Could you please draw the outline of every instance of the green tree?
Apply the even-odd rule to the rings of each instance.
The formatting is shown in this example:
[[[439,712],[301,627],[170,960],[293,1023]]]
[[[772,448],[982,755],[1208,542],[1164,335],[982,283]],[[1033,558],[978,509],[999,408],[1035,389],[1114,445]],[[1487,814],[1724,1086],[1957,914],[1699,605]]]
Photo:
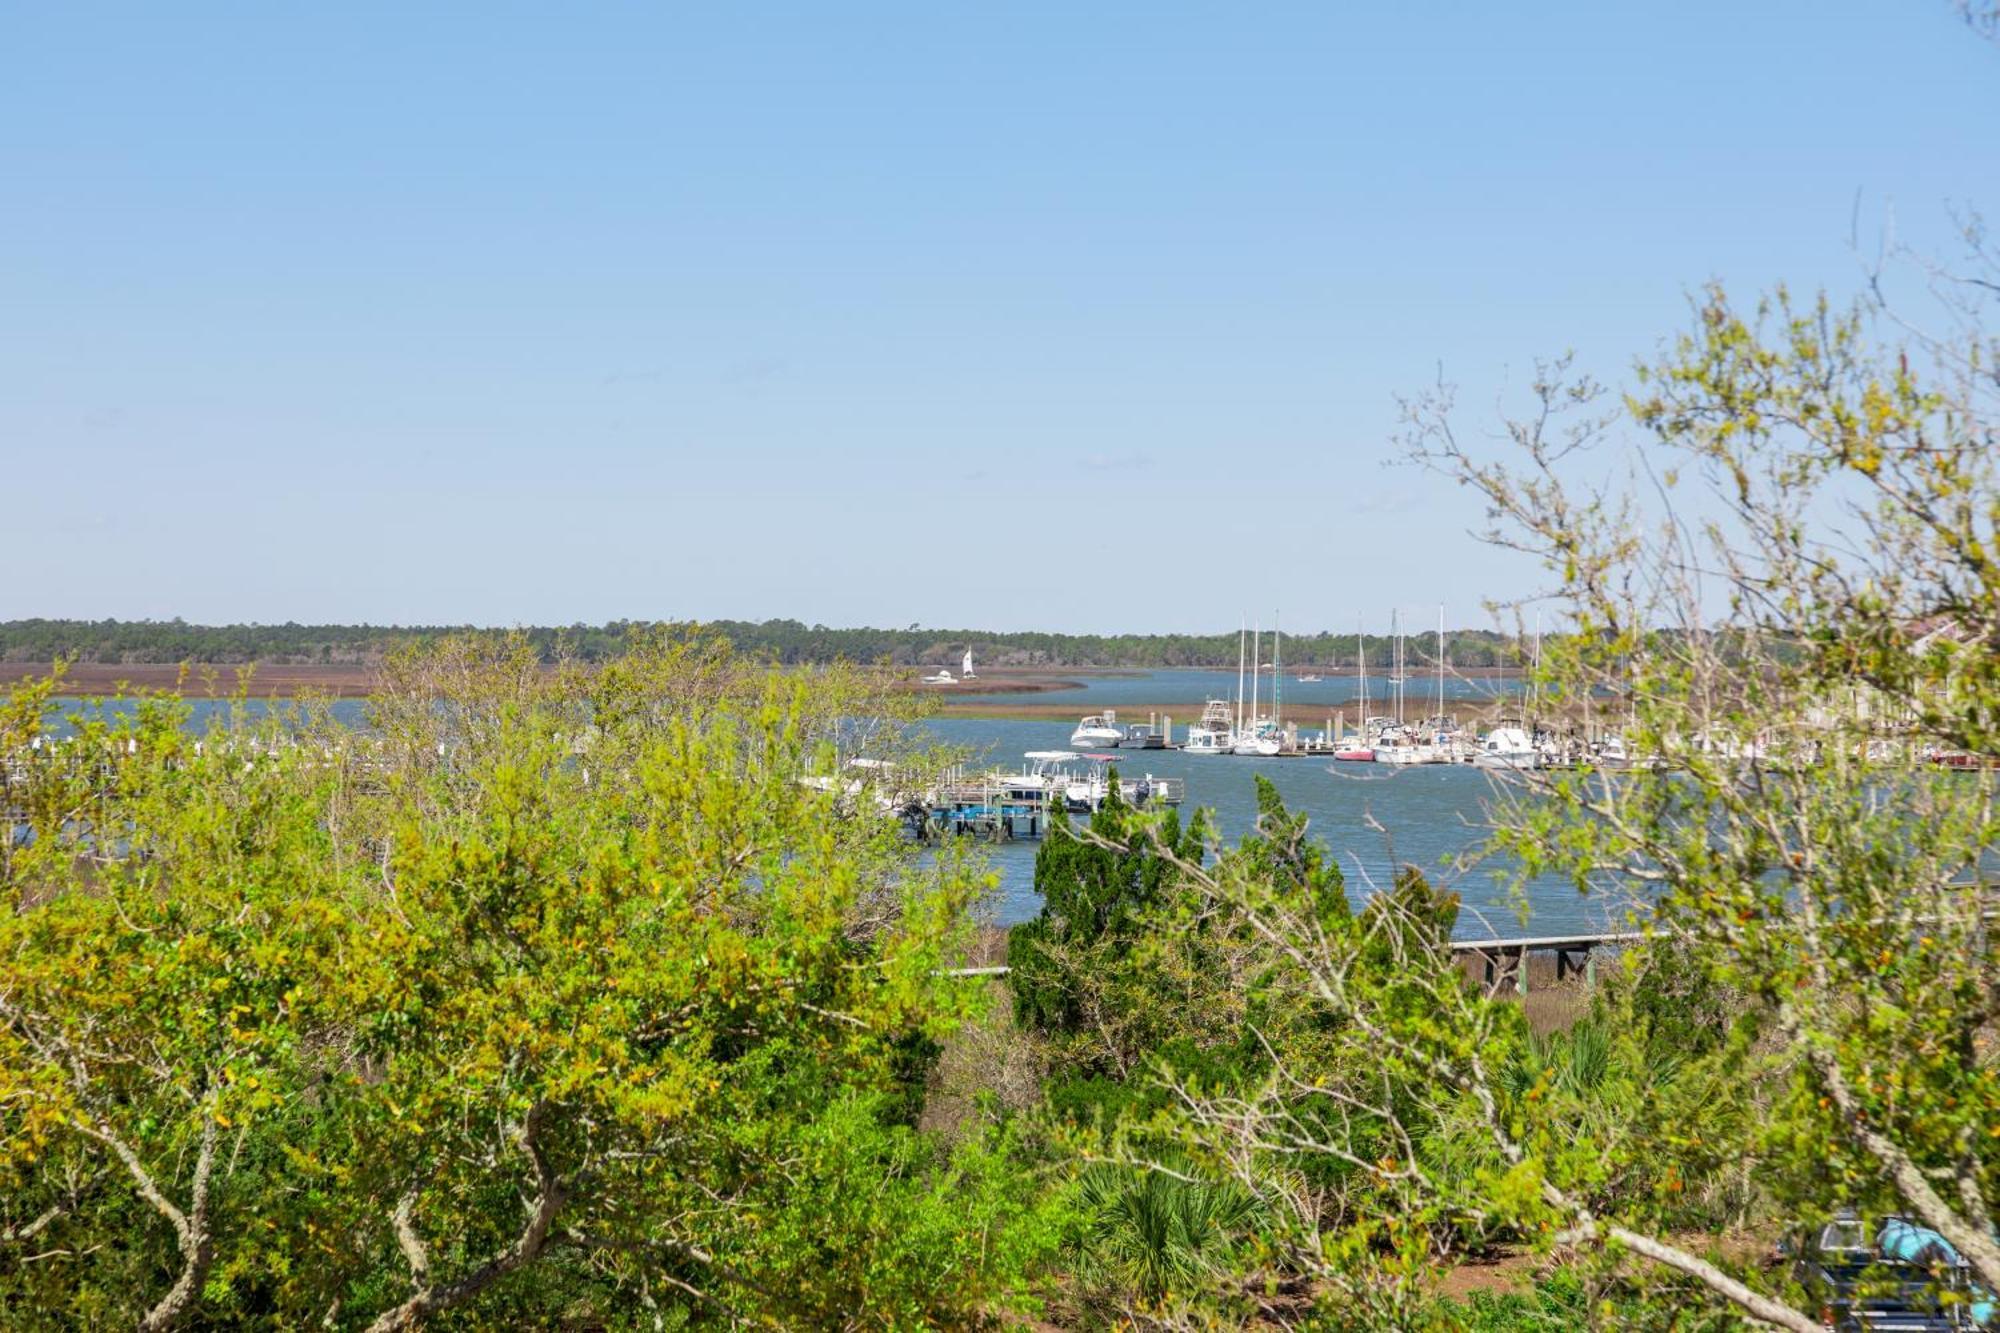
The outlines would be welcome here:
[[[1538,411],[1513,429],[1519,460],[1493,461],[1460,444],[1444,399],[1417,406],[1413,451],[1481,494],[1499,519],[1495,538],[1541,554],[1572,624],[1548,654],[1544,688],[1569,697],[1616,694],[1639,765],[1627,772],[1538,775],[1499,811],[1497,844],[1530,874],[1562,870],[1585,889],[1608,880],[1646,885],[1656,905],[1649,925],[1705,983],[1742,997],[1742,1018],[1764,1041],[1720,1096],[1771,1095],[1760,1116],[1717,1117],[1695,1106],[1621,1145],[1614,1163],[1670,1155],[1673,1142],[1734,1124],[1725,1152],[1741,1155],[1776,1201],[1811,1217],[1840,1204],[1911,1215],[1949,1238],[1989,1289],[2000,1289],[1992,1200],[2000,1186],[2000,1075],[1990,1037],[2000,986],[1982,884],[1996,839],[1993,756],[2000,753],[2000,450],[2000,389],[1985,323],[1997,267],[1975,247],[1952,333],[1926,338],[1872,303],[1844,311],[1778,293],[1746,310],[1713,287],[1698,302],[1692,328],[1642,372],[1622,414],[1603,412],[1597,387],[1552,367],[1537,383]],[[1505,1136],[1538,1170],[1537,1192],[1572,1238],[1615,1242],[1694,1276],[1763,1319],[1803,1330],[1813,1322],[1646,1234],[1658,1217],[1644,1197],[1587,1210],[1510,1131]],[[1648,520],[1637,497],[1617,504],[1594,484],[1621,417],[1633,425],[1668,505]]]
[[[15,1325],[331,1324],[384,1330],[442,1323],[823,1322],[839,1317],[886,1326],[968,1321],[1030,1301],[1027,1274],[1049,1239],[1036,1182],[1001,1170],[1006,1144],[975,1137],[952,1151],[908,1126],[914,1053],[950,1035],[981,993],[940,973],[964,948],[982,878],[960,859],[914,860],[894,821],[807,778],[853,739],[856,719],[895,711],[855,672],[768,674],[706,641],[658,639],[601,670],[544,662],[523,638],[453,642],[398,658],[367,735],[336,729],[310,709],[263,718],[246,708],[199,740],[178,703],[149,700],[80,717],[51,745],[46,697],[17,700],[0,714],[7,756],[20,758],[32,829],[10,849],[0,934],[0,1304]]]

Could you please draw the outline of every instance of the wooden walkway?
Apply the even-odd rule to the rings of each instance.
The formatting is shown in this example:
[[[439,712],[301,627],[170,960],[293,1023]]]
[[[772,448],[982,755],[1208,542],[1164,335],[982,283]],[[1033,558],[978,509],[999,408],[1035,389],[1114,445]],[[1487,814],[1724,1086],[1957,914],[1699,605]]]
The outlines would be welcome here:
[[[1647,937],[1641,932],[1605,932],[1607,933],[1452,941],[1449,947],[1454,960],[1478,959],[1483,965],[1483,978],[1490,995],[1511,979],[1517,994],[1528,993],[1528,959],[1533,953],[1554,953],[1556,960],[1558,982],[1571,974],[1583,975],[1589,983],[1595,981],[1595,950],[1639,942]],[[946,969],[944,975],[954,977],[1005,977],[1012,970],[1006,965]]]

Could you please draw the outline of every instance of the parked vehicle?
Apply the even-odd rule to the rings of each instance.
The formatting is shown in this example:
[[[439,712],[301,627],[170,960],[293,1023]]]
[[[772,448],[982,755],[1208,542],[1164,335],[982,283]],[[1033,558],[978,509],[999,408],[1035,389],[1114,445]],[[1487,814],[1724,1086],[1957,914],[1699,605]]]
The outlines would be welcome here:
[[[1840,1333],[1940,1333],[1991,1327],[1999,1310],[1992,1296],[1971,1280],[1969,1264],[1940,1234],[1906,1218],[1891,1215],[1870,1223],[1845,1209],[1828,1222],[1789,1238],[1780,1248],[1780,1256],[1790,1260],[1792,1277],[1807,1291],[1826,1326]]]

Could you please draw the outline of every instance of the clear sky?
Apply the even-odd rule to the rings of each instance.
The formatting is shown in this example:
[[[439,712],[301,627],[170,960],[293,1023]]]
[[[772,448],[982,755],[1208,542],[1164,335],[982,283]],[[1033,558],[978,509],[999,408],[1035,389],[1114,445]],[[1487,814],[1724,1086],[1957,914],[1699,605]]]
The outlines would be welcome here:
[[[1943,242],[1948,204],[2000,205],[2000,48],[1967,34],[1945,0],[1760,4],[825,4],[0,4],[0,525],[7,554],[0,615],[510,624],[702,616],[1077,630],[1219,629],[1276,606],[1299,629],[1449,603],[1454,624],[1479,622],[1478,599],[1527,590],[1531,573],[1473,544],[1469,499],[1406,469],[1389,469],[1396,398],[1446,372],[1477,410],[1542,354],[1568,349],[1613,376],[1684,320],[1686,292],[1705,280],[1852,289],[1851,220]]]

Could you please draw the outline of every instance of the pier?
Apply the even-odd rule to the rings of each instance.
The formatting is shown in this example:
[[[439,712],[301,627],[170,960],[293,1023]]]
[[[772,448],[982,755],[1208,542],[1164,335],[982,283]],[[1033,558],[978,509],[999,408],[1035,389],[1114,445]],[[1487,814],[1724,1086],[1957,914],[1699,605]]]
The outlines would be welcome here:
[[[1528,994],[1527,961],[1532,953],[1551,953],[1555,955],[1558,982],[1572,975],[1584,977],[1586,984],[1594,984],[1596,972],[1595,953],[1601,949],[1613,949],[1642,941],[1646,934],[1637,931],[1534,937],[1453,941],[1447,946],[1455,962],[1479,962],[1489,997],[1498,993],[1510,980],[1517,995]],[[1006,964],[945,969],[943,975],[962,978],[1005,977],[1011,972]]]

